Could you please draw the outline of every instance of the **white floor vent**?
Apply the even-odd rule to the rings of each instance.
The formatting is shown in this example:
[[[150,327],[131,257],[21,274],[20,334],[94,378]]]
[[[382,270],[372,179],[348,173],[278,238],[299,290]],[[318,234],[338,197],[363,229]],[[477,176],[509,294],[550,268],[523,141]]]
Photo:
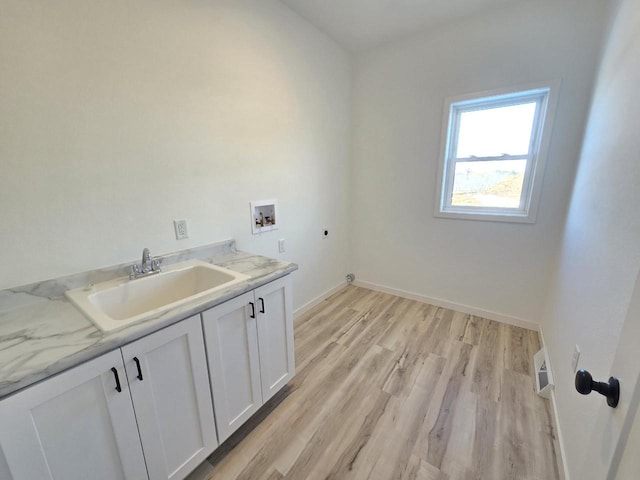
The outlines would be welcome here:
[[[550,394],[554,387],[553,379],[549,365],[547,353],[545,348],[543,348],[534,355],[534,361],[536,380],[537,394],[548,399],[550,398]]]

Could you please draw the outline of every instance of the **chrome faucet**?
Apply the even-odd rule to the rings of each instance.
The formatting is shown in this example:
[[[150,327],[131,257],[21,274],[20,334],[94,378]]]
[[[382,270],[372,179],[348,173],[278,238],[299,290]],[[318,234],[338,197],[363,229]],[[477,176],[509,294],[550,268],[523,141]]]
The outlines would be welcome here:
[[[132,280],[142,277],[151,275],[156,274],[161,272],[160,266],[162,262],[163,258],[154,258],[152,257],[148,248],[144,248],[143,251],[141,264],[135,264],[131,266],[129,278]]]

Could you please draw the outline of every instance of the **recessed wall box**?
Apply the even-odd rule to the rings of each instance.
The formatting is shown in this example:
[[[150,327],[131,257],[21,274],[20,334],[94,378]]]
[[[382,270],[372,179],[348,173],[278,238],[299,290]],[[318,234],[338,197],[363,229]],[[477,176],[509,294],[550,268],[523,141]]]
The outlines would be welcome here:
[[[278,229],[279,219],[277,212],[277,200],[264,200],[262,201],[254,201],[250,203],[251,217],[252,232],[254,235],[260,233]]]

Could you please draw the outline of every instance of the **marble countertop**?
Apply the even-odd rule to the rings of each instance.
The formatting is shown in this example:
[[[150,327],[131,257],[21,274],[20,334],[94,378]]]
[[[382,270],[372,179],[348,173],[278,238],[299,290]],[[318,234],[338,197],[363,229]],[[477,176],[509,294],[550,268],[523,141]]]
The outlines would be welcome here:
[[[126,275],[130,263],[15,288],[0,291],[0,398],[41,380],[135,340],[297,270],[297,264],[277,260],[236,250],[235,241],[231,240],[165,255],[163,264],[167,265],[195,258],[249,275],[248,280],[213,293],[209,296],[181,305],[155,317],[116,331],[102,332],[64,297],[64,292],[69,289]]]

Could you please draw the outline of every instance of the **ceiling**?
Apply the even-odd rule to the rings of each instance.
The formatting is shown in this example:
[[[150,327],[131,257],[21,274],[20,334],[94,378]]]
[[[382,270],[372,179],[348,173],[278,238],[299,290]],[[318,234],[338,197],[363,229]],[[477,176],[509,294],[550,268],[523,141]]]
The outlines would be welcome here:
[[[328,34],[350,51],[359,52],[392,40],[424,30],[489,9],[526,0],[281,0],[295,11]]]

